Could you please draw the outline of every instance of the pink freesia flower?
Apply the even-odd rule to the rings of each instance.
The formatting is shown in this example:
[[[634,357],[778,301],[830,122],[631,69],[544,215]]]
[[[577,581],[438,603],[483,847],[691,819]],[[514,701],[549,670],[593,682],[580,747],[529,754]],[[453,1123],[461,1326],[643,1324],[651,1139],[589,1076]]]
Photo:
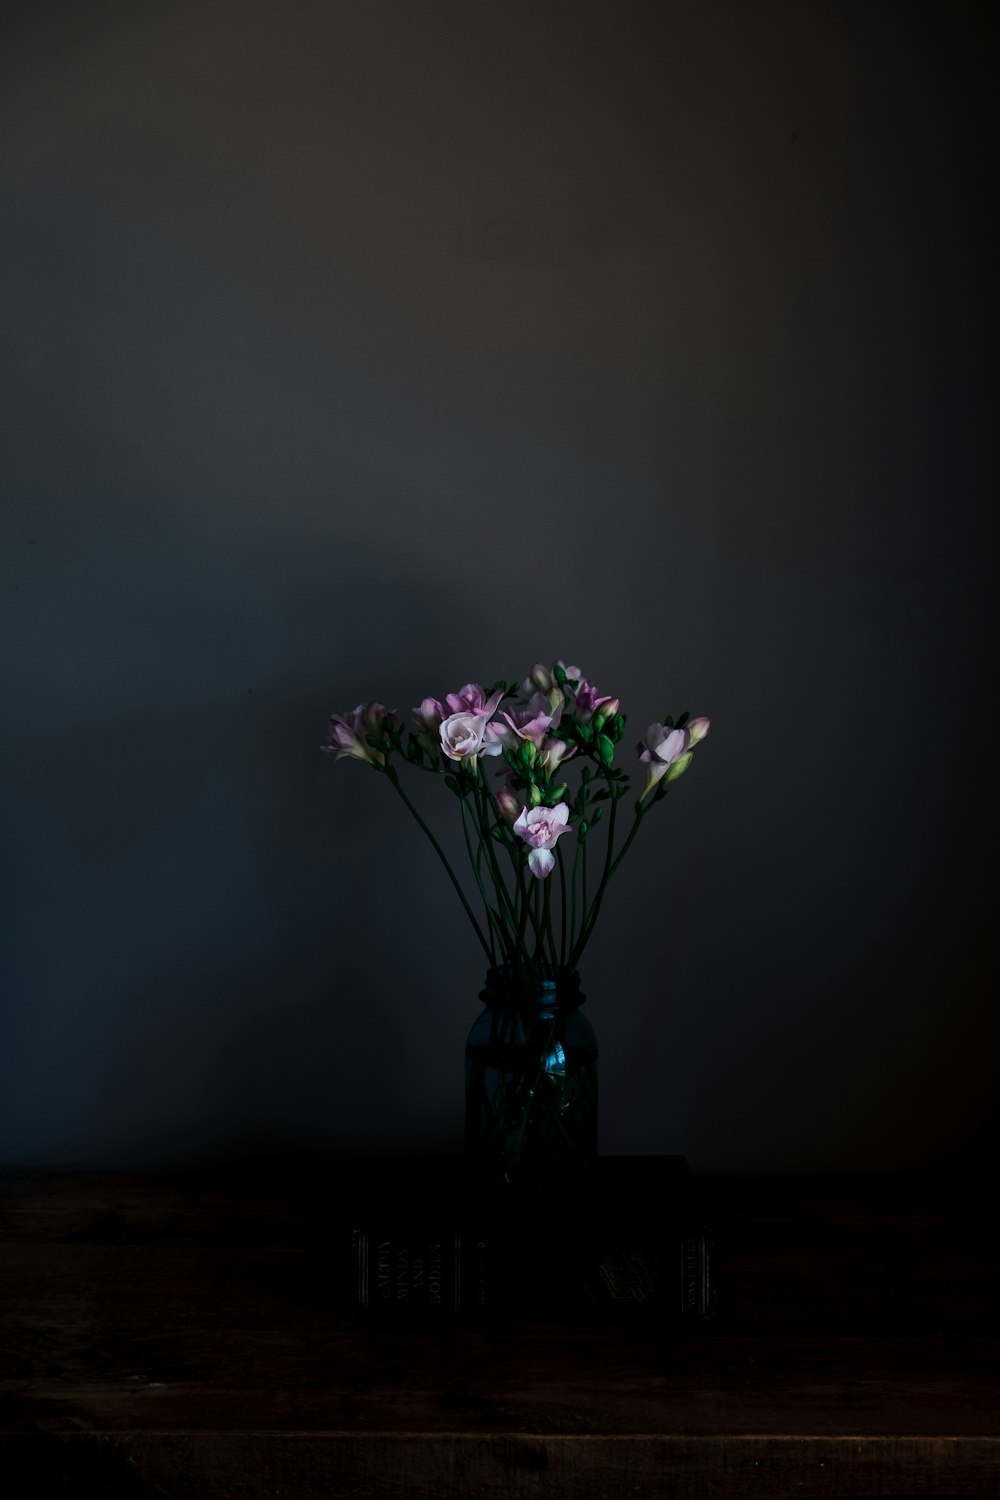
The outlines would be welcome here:
[[[706,717],[700,717],[690,721],[687,727],[690,743],[693,745],[698,743],[706,737],[709,731],[710,725],[710,720]]]
[[[648,727],[645,741],[638,744],[639,759],[649,765],[648,781],[643,796],[647,794],[667,772],[674,763],[678,762],[687,750],[688,738],[685,729],[669,729],[658,722]]]
[[[420,730],[426,733],[437,735],[441,723],[446,716],[444,706],[436,699],[428,697],[422,700],[421,704],[413,709],[413,719]]]
[[[583,672],[578,666],[566,665],[561,659],[555,664],[565,672],[567,680],[571,682],[580,682],[583,678]]]
[[[569,758],[576,753],[577,747],[571,746],[565,741],[550,736],[543,741],[538,758],[548,775],[554,775],[562,761]]]
[[[321,748],[327,753],[333,754],[337,760],[346,757],[357,758],[384,766],[385,756],[381,751],[367,744],[366,737],[370,734],[378,734],[390,713],[381,702],[374,701],[367,704],[360,704],[348,714],[331,717],[329,735],[326,742]]]
[[[531,847],[527,862],[535,878],[544,879],[551,871],[555,862],[552,850],[560,836],[568,831],[569,807],[564,801],[552,807],[523,808],[514,825],[514,831]]]
[[[609,704],[614,700],[610,695],[599,696],[594,686],[585,680],[580,680],[576,694],[576,707],[578,715],[583,722],[588,722],[602,706]]]
[[[498,690],[491,698],[487,699],[482,687],[477,684],[469,683],[456,693],[446,694],[447,707],[451,714],[466,713],[477,715],[484,714],[487,720],[491,719],[503,695],[502,689]]]
[[[557,700],[554,706],[545,695],[539,692],[532,695],[526,709],[517,710],[512,714],[505,712],[503,716],[509,727],[506,731],[498,726],[498,733],[506,745],[510,745],[515,737],[531,742],[539,751],[548,732],[560,722],[565,700],[562,694],[552,694]]]

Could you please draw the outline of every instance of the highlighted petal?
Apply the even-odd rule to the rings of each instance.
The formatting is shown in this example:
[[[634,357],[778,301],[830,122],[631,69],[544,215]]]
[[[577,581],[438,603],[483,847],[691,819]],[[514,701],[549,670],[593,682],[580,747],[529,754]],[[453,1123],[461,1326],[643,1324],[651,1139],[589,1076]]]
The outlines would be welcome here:
[[[550,873],[555,863],[555,858],[550,850],[537,848],[531,850],[528,859],[528,867],[536,878],[543,879]]]

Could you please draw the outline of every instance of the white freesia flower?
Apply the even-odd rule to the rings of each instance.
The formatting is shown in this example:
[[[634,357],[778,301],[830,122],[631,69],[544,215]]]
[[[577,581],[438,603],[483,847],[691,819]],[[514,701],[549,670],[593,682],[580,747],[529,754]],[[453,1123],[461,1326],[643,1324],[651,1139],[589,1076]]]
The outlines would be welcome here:
[[[441,722],[439,732],[442,752],[453,761],[471,761],[480,754],[492,756],[501,754],[503,746],[499,738],[491,732],[490,721],[503,695],[502,690],[498,691],[482,704],[481,710],[477,712],[465,710],[453,713]],[[449,702],[458,695],[448,695]]]
[[[514,825],[514,830],[530,847],[531,851],[528,858],[529,869],[536,878],[543,879],[551,872],[556,859],[551,851],[560,836],[568,831],[569,807],[564,801],[553,807],[524,807]]]

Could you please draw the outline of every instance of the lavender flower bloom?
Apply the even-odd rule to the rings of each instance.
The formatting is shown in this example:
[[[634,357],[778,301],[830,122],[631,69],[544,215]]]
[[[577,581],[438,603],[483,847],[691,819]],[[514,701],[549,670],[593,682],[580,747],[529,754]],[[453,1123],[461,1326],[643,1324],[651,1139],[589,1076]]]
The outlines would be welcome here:
[[[425,697],[420,704],[412,710],[413,718],[419,730],[424,733],[437,736],[441,723],[446,716],[444,706],[436,699]]]
[[[543,742],[540,748],[539,761],[550,776],[555,774],[562,761],[569,758],[577,752],[577,746],[571,746],[565,741],[552,737],[547,737]]]
[[[639,759],[649,765],[648,779],[643,794],[643,798],[659,781],[685,754],[688,744],[688,736],[684,729],[669,729],[658,722],[648,727],[645,742],[638,742]]]
[[[580,680],[576,695],[576,707],[577,713],[582,722],[589,722],[598,710],[614,701],[610,695],[599,696],[594,686],[585,680]]]
[[[484,714],[488,720],[492,717],[503,694],[502,690],[498,690],[488,701],[483,688],[477,684],[469,683],[456,693],[450,693],[446,695],[447,708],[451,714],[466,713],[478,715]]]
[[[359,705],[348,714],[331,716],[329,737],[322,747],[324,752],[334,755],[337,760],[345,757],[362,759],[370,763],[386,764],[383,752],[365,743],[369,734],[378,734],[390,713],[381,702],[374,701]]]
[[[514,825],[514,830],[531,848],[528,858],[529,869],[536,878],[543,879],[550,873],[555,863],[555,858],[551,851],[560,836],[568,831],[569,807],[564,801],[552,807],[524,807]]]

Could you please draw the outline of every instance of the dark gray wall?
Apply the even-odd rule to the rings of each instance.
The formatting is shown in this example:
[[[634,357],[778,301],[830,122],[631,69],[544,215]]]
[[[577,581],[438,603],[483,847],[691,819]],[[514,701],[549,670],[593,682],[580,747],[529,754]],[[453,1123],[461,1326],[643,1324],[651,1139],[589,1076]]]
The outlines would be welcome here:
[[[991,572],[982,519],[991,338],[988,109],[996,78],[982,12],[951,5],[558,3],[216,3],[31,7],[7,17],[0,57],[4,738],[4,979],[0,1065],[0,1160],[147,1162],[273,1144],[454,1144],[460,1131],[462,1049],[482,971],[477,947],[431,854],[373,774],[319,755],[329,713],[375,695],[398,707],[563,654],[622,697],[636,731],[668,709],[711,714],[713,733],[613,888],[584,972],[602,1052],[604,1150],[684,1150],[700,1168],[915,1164],[963,1147],[991,1115],[997,1042],[995,892],[983,864],[992,776]],[[458,853],[448,798],[430,816]]]

